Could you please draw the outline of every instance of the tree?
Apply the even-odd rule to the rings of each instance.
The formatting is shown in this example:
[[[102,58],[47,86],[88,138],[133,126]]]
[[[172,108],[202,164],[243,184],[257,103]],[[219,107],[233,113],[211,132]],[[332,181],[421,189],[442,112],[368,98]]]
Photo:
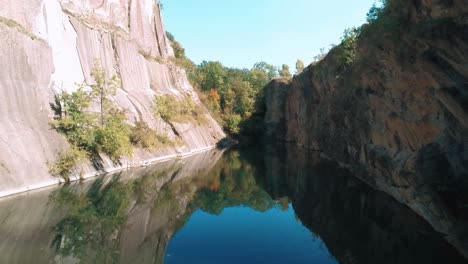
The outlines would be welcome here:
[[[115,73],[111,78],[107,78],[107,72],[96,62],[92,70],[91,75],[95,81],[91,84],[83,84],[79,85],[77,91],[70,94],[64,91],[57,96],[61,112],[57,114],[55,120],[51,122],[52,126],[67,137],[68,141],[80,149],[88,152],[88,154],[94,154],[100,151],[105,152],[113,161],[118,161],[121,155],[131,155],[132,151],[129,139],[130,127],[125,123],[126,117],[124,111],[120,110],[110,97],[115,95],[117,87],[120,86],[120,81]],[[93,100],[101,107],[99,113],[90,112],[88,108]]]
[[[350,28],[345,30],[343,35],[341,39],[342,41],[340,45],[338,46],[339,50],[338,58],[344,68],[348,67],[349,66],[353,63],[356,56],[356,50],[357,40],[360,33],[359,29],[355,28]]]
[[[304,64],[302,60],[298,59],[296,63],[296,73],[298,73],[302,72],[304,68]]]
[[[219,111],[220,109],[220,96],[217,90],[215,89],[211,89],[207,97],[208,98],[208,102],[210,109],[211,109],[215,111]]]
[[[278,76],[278,70],[276,67],[265,62],[258,62],[260,63],[255,63],[253,67],[253,70],[260,70],[266,73],[267,73],[269,80]]]
[[[201,90],[205,91],[209,91],[212,89],[217,89],[224,85],[224,79],[226,76],[226,70],[223,65],[219,62],[209,62],[203,61],[199,66],[197,70],[196,77],[200,85]]]
[[[387,5],[387,0],[377,0],[372,6],[368,12],[366,18],[367,22],[370,24],[376,21],[383,13]]]
[[[283,63],[282,68],[279,72],[280,76],[284,78],[291,78],[291,74],[289,68],[289,66],[285,64],[284,65]]]
[[[114,72],[110,79],[107,79],[107,73],[103,67],[101,67],[100,62],[96,61],[92,70],[91,75],[94,79],[95,83],[90,85],[91,89],[91,98],[96,99],[100,107],[100,120],[101,126],[105,126],[105,116],[114,108],[113,104],[108,97],[116,95],[116,89],[121,86],[120,80]]]

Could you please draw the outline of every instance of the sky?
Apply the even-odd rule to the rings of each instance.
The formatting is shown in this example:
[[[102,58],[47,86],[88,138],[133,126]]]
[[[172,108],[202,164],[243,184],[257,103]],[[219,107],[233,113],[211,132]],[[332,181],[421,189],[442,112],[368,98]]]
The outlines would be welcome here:
[[[162,12],[166,30],[172,33],[179,42],[184,46],[187,56],[197,64],[203,61],[219,61],[228,67],[245,68],[251,68],[255,62],[265,61],[276,66],[287,64],[294,70],[296,59],[302,59],[307,66],[319,52],[322,47],[328,47],[332,44],[339,44],[344,29],[363,24],[368,10],[373,4],[374,0],[225,0],[161,0],[163,7]]]

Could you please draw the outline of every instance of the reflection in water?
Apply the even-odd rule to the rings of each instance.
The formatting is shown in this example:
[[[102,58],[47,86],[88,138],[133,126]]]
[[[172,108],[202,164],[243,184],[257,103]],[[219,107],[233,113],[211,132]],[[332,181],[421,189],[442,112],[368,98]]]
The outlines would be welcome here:
[[[104,185],[104,178],[99,178],[93,182],[89,189],[83,192],[76,191],[68,186],[63,187],[52,193],[51,200],[59,206],[66,209],[66,213],[62,220],[57,223],[54,230],[54,238],[51,245],[60,256],[72,256],[80,260],[84,263],[116,263],[119,257],[118,242],[117,232],[126,221],[126,214],[130,203],[131,195],[133,191],[134,183],[123,183],[118,176],[114,176],[109,183]]]
[[[171,161],[82,183],[11,198],[0,202],[0,232],[3,238],[0,242],[0,263],[163,263],[165,256],[168,263],[196,263],[194,257],[219,263],[236,261],[228,256],[232,252],[251,257],[236,260],[246,263],[273,263],[280,260],[296,263],[312,260],[322,263],[336,262],[345,263],[463,263],[464,259],[438,234],[428,224],[409,209],[384,194],[373,190],[333,163],[322,159],[314,153],[308,153],[289,147],[265,151],[253,150],[212,151],[179,161]],[[182,257],[190,256],[190,262]],[[268,258],[268,254],[277,258]]]

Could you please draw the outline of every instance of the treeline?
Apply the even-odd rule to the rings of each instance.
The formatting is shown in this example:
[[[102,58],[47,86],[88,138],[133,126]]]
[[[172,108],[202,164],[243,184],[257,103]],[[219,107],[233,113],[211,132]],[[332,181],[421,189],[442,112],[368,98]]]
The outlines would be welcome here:
[[[222,124],[226,132],[233,136],[237,136],[241,135],[252,136],[260,129],[263,122],[263,115],[265,111],[263,97],[263,89],[270,80],[277,77],[290,78],[292,75],[288,65],[284,64],[279,68],[265,62],[255,63],[251,69],[242,69],[226,67],[217,61],[204,61],[198,65],[194,63],[185,55],[185,51],[181,44],[177,41],[171,33],[167,32],[167,36],[171,40],[175,55],[175,63],[186,70],[189,79],[192,85],[199,93],[200,98],[207,107],[215,119]],[[302,71],[304,67],[304,63],[299,59],[296,64],[296,72]]]
[[[264,106],[263,89],[270,80],[277,77],[291,78],[292,75],[288,65],[283,64],[280,68],[264,62],[257,63],[250,69],[240,69],[227,67],[216,61],[204,61],[198,65],[193,62],[186,56],[184,48],[174,37],[171,33],[167,32],[167,36],[171,40],[175,55],[175,63],[186,70],[190,82],[199,93],[201,99],[211,113],[230,135],[237,136],[241,135],[250,136],[255,135],[262,128],[264,112]],[[358,39],[372,31],[397,31],[401,26],[401,19],[396,11],[403,7],[404,0],[377,0],[367,13],[367,23],[359,27],[345,30],[339,45],[331,45],[329,52],[333,51],[336,55],[340,70],[344,71],[357,61],[357,47]],[[318,64],[327,54],[326,49],[322,49],[320,54],[314,58],[313,65]],[[301,60],[297,60],[295,74],[300,73],[304,68],[304,64]]]

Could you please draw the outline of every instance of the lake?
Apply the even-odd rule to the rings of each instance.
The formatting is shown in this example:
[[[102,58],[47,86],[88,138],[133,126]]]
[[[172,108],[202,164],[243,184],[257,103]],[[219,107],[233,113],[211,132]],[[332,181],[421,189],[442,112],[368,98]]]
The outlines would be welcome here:
[[[183,159],[170,161],[99,177],[79,183],[50,188],[10,197],[0,200],[0,263],[275,263],[465,263],[465,258],[425,221],[408,208],[384,193],[374,190],[337,164],[321,157],[318,153],[308,152],[289,146],[272,148],[238,148],[224,151],[214,150]]]

